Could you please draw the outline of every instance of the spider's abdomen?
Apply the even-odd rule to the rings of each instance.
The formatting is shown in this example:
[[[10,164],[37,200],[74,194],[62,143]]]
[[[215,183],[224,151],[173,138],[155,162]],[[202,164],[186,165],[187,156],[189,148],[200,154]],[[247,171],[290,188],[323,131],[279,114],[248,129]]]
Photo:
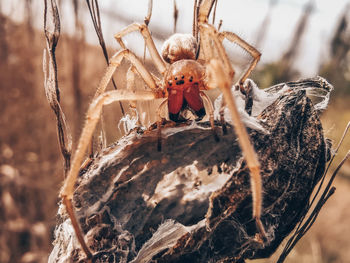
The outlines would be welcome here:
[[[165,87],[168,92],[168,104],[169,116],[173,121],[177,121],[178,114],[184,106],[188,106],[198,117],[202,118],[205,114],[204,106],[202,99],[200,95],[200,89],[204,88],[205,71],[203,66],[197,62],[193,60],[179,60],[170,65],[165,77]]]

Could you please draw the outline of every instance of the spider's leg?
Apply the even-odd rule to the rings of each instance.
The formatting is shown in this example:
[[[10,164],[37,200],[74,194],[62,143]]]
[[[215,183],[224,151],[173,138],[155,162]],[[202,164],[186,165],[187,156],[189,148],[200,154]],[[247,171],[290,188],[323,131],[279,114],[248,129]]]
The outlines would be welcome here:
[[[157,122],[157,134],[158,138],[157,143],[157,147],[158,151],[161,151],[162,146],[161,137],[161,133],[162,117],[161,118],[162,109],[167,105],[168,99],[165,99],[159,106],[157,110],[158,121]]]
[[[235,43],[240,46],[250,54],[253,58],[253,60],[248,68],[244,74],[239,81],[240,86],[242,86],[243,85],[245,81],[256,66],[261,57],[261,53],[252,46],[242,39],[239,36],[232,32],[225,31],[219,33],[219,37],[223,39],[224,38],[225,38],[231,42]]]
[[[201,36],[201,47],[204,57],[205,61],[208,62],[212,59],[215,58],[219,59],[223,65],[224,70],[225,70],[232,80],[234,76],[235,72],[227,55],[217,31],[214,26],[204,23],[199,25]]]
[[[226,103],[231,113],[231,116],[235,126],[235,130],[239,139],[240,146],[245,157],[250,172],[253,206],[253,217],[256,222],[257,228],[262,236],[265,238],[266,234],[260,219],[262,206],[262,187],[260,171],[260,165],[246,129],[240,118],[236,105],[235,100],[232,95],[231,90],[232,82],[234,71],[217,32],[214,27],[206,23],[201,23],[200,25],[201,40],[202,48],[206,62],[209,64],[207,68],[208,87],[219,87],[222,91]]]
[[[262,186],[260,170],[260,165],[246,129],[240,118],[236,105],[235,100],[232,95],[231,89],[234,71],[222,43],[222,38],[213,26],[207,23],[207,15],[210,11],[212,0],[204,0],[199,12],[199,27],[201,35],[201,42],[202,50],[204,54],[204,58],[209,65],[207,69],[208,81],[208,87],[217,86],[222,90],[225,101],[231,113],[231,116],[235,126],[235,130],[239,139],[240,146],[245,157],[250,173],[253,204],[253,218],[255,218],[257,228],[262,236],[266,239],[266,233],[261,221],[262,197]],[[242,78],[246,78],[254,68],[257,62],[260,57],[260,53],[254,53],[255,49],[239,38],[235,38],[236,42],[238,43],[249,52],[256,55],[253,62]],[[223,35],[231,41],[233,40],[232,34],[225,33],[227,34]]]
[[[200,6],[198,14],[198,24],[205,23],[207,23],[208,19],[208,17],[213,7],[216,0],[202,0],[204,1],[200,1]]]
[[[127,90],[133,90],[135,86],[135,74],[138,74],[134,66],[132,65],[131,65],[128,70],[126,76],[126,82]],[[140,127],[141,127],[141,122],[139,117],[138,119],[137,117],[136,106],[137,108],[136,102],[138,101],[134,100],[133,101],[129,101],[129,107],[131,110],[131,114],[132,118],[137,118],[137,122],[137,126]]]
[[[226,106],[225,100],[222,100],[222,105],[219,112],[221,127],[222,125],[222,130],[224,135],[228,134],[227,133],[227,129],[226,122],[224,116],[224,110]]]
[[[117,52],[110,58],[109,65],[106,70],[104,75],[101,80],[95,93],[94,98],[96,98],[103,93],[104,93],[114,73],[121,63],[123,59],[127,59],[135,70],[141,77],[149,88],[153,90],[157,90],[157,85],[152,75],[145,67],[138,57],[134,53],[127,49],[122,50]],[[92,146],[93,144],[91,140],[90,147],[90,155],[92,155]]]
[[[104,93],[95,99],[93,101],[90,105],[88,110],[86,120],[72,161],[71,168],[65,181],[62,189],[60,195],[66,207],[67,212],[71,220],[75,233],[87,257],[91,259],[92,255],[85,242],[73,209],[72,201],[74,190],[74,186],[79,173],[80,168],[92,137],[93,133],[98,122],[99,121],[103,106],[111,103],[115,101],[136,100],[153,100],[157,98],[157,93],[150,91],[144,91],[115,90]]]
[[[163,76],[166,70],[166,65],[164,61],[162,59],[157,50],[148,28],[146,24],[142,24],[134,23],[128,26],[118,33],[114,36],[122,48],[126,49],[126,47],[123,41],[122,42],[122,37],[130,33],[135,31],[139,31],[143,37],[147,46],[151,56],[159,72],[160,72]]]
[[[207,63],[213,58],[217,57],[221,61],[223,62],[223,67],[232,80],[235,73],[233,68],[219,38],[215,28],[211,25],[204,23],[206,24],[200,24],[202,54],[204,55],[204,58]],[[227,129],[225,123],[223,111],[225,103],[225,100],[223,100],[223,105],[220,111],[220,119],[222,126],[223,134],[227,134]],[[208,88],[214,88],[209,85]],[[217,51],[216,53],[214,47],[215,47]]]
[[[200,94],[207,103],[209,108],[208,111],[209,115],[209,119],[213,135],[216,141],[219,141],[219,138],[216,132],[214,121],[214,108],[212,103],[208,96],[202,91],[201,90]]]
[[[250,171],[250,179],[252,193],[253,205],[253,218],[255,219],[257,228],[264,239],[266,237],[266,233],[260,219],[261,215],[262,201],[262,186],[260,170],[260,165],[246,129],[242,121],[238,112],[234,97],[232,96],[231,89],[231,80],[223,68],[222,63],[216,59],[212,59],[208,66],[208,74],[213,86],[214,85],[220,88],[222,92],[227,105],[231,113],[231,115],[235,128],[236,133],[239,139],[239,143],[247,163],[247,165]]]
[[[152,75],[145,67],[138,57],[134,53],[127,49],[123,49],[111,57],[109,65],[103,77],[100,82],[95,94],[95,98],[105,92],[107,86],[110,81],[112,76],[117,68],[121,63],[124,58],[130,61],[132,65],[147,85],[147,86],[153,90],[157,90],[157,85]]]

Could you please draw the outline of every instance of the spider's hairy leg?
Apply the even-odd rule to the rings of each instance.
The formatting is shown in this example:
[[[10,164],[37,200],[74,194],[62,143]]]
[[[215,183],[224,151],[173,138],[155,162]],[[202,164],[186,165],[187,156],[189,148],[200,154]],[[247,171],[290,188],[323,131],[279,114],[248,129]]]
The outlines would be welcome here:
[[[100,118],[103,106],[116,101],[143,100],[153,100],[157,98],[158,94],[152,91],[142,91],[118,90],[113,90],[102,94],[95,99],[93,101],[90,105],[88,110],[85,123],[73,159],[70,170],[60,193],[62,199],[72,223],[75,233],[87,257],[91,259],[92,255],[85,242],[73,209],[72,201],[74,190],[74,186],[82,163],[96,126]]]
[[[214,108],[212,103],[208,96],[202,91],[201,90],[200,94],[205,101],[206,101],[209,108],[208,112],[209,114],[209,119],[211,127],[213,134],[214,137],[217,142],[219,141],[219,138],[216,132],[214,121]]]
[[[219,59],[223,65],[224,69],[230,77],[232,79],[233,79],[235,72],[228,57],[220,39],[217,31],[214,26],[211,25],[206,23],[204,23],[199,25],[199,27],[201,35],[201,44],[204,56],[205,61],[209,62],[212,58],[216,58],[215,57]]]
[[[250,173],[253,204],[253,218],[255,218],[257,228],[264,239],[266,239],[266,233],[260,219],[261,218],[262,200],[262,186],[260,170],[260,165],[253,147],[250,141],[249,136],[244,125],[241,120],[237,109],[236,104],[231,92],[231,88],[234,72],[230,61],[222,44],[223,37],[227,37],[231,41],[235,40],[241,46],[253,55],[254,60],[240,81],[244,81],[251,72],[255,66],[260,57],[260,53],[240,38],[232,38],[236,35],[227,33],[223,35],[219,35],[215,28],[207,23],[207,15],[210,11],[210,4],[213,3],[209,0],[204,0],[204,1],[200,8],[200,16],[199,27],[201,35],[201,44],[205,59],[209,66],[207,67],[208,83],[208,87],[218,86],[222,91],[225,102],[230,110],[232,119],[235,125],[235,130],[239,139],[240,146],[245,157]],[[215,59],[216,56],[219,60]]]
[[[163,108],[167,105],[168,99],[165,99],[159,106],[157,110],[157,115],[158,119],[157,124],[157,138],[158,136],[157,143],[157,150],[160,151],[161,151],[162,146],[161,137],[161,131],[162,119],[161,115]]]
[[[261,53],[255,48],[249,44],[233,32],[223,31],[225,32],[222,32],[218,33],[220,38],[223,40],[225,38],[231,42],[235,43],[241,47],[249,53],[253,58],[253,59],[250,65],[244,74],[239,81],[239,83],[242,89],[243,84],[248,77],[256,66],[260,59],[261,55]]]
[[[224,110],[226,106],[225,100],[222,100],[222,105],[219,111],[220,121],[222,128],[223,134],[226,135],[227,133],[227,129],[225,120],[224,115]]]
[[[164,74],[166,70],[166,65],[164,61],[162,59],[157,50],[148,28],[146,24],[142,24],[134,23],[128,26],[118,33],[114,36],[115,38],[122,48],[126,49],[126,47],[123,41],[122,42],[122,37],[130,33],[135,31],[139,31],[143,37],[150,53],[151,57],[153,60],[159,72],[164,75]]]
[[[104,75],[101,80],[95,93],[94,98],[96,98],[100,95],[104,93],[114,73],[121,63],[123,59],[127,59],[131,63],[131,67],[139,74],[149,88],[153,90],[157,90],[157,84],[151,73],[147,70],[140,60],[134,53],[127,49],[122,50],[117,52],[110,58],[109,65],[106,70]],[[90,155],[93,156],[92,152],[93,139],[91,139],[90,146]]]
[[[106,88],[118,66],[119,66],[124,58],[128,60],[139,74],[145,82],[149,88],[153,90],[157,90],[157,85],[152,75],[145,67],[138,57],[134,53],[127,49],[123,49],[115,54],[110,59],[110,63],[103,77],[100,82],[95,94],[94,98],[96,98],[100,95],[105,92]]]
[[[204,59],[208,62],[218,54],[220,61],[224,62],[223,65],[225,70],[232,80],[235,73],[230,62],[219,38],[216,30],[214,27],[208,24],[201,24],[200,26],[202,51],[204,55]],[[220,120],[222,127],[223,134],[226,134],[227,132],[226,126],[224,118],[224,103],[223,107],[220,111]],[[214,52],[214,46],[218,52]],[[225,103],[225,101],[222,102]]]
[[[216,0],[202,0],[204,1],[199,1],[201,2],[200,5],[198,17],[198,22],[199,24],[203,23],[207,23],[208,21],[208,17],[213,7]]]
[[[225,71],[221,63],[216,59],[211,59],[207,68],[207,72],[211,86],[212,84],[220,88],[222,92],[227,105],[231,113],[232,120],[234,124],[236,133],[239,139],[239,143],[250,171],[250,179],[253,203],[253,218],[255,219],[257,228],[264,239],[266,238],[266,233],[260,219],[261,218],[262,198],[262,184],[260,172],[260,165],[246,129],[240,118],[236,105],[235,100],[231,92],[231,79]]]
[[[138,73],[136,69],[133,65],[131,65],[128,70],[126,76],[126,85],[127,90],[133,90],[135,86],[135,74],[139,74]],[[141,123],[140,118],[137,117],[137,113],[136,106],[137,101],[135,100],[131,101],[129,101],[129,107],[131,111],[131,114],[132,118],[137,118],[137,126],[140,127],[141,127]]]
[[[134,66],[133,65],[128,68],[126,76],[126,89],[129,90],[133,90],[135,85],[135,75],[137,72]],[[129,107],[135,109],[136,107],[136,101],[130,101],[129,103]]]

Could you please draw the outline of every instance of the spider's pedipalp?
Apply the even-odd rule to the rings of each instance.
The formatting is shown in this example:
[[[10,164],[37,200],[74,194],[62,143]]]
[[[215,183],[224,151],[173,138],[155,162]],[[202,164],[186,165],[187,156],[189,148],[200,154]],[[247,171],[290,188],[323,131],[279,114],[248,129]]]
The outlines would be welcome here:
[[[168,38],[163,44],[161,53],[164,60],[169,63],[171,64],[179,60],[186,59],[190,59],[195,60],[196,57],[197,43],[196,39],[190,34],[183,34],[177,33]]]

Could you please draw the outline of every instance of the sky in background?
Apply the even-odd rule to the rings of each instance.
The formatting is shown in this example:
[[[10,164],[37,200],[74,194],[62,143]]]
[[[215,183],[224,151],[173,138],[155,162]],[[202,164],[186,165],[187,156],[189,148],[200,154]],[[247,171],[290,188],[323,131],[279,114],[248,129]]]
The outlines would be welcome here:
[[[338,22],[339,15],[344,12],[348,0],[315,0],[316,7],[310,17],[308,26],[302,40],[302,48],[299,53],[295,67],[303,72],[303,76],[309,76],[317,73],[318,65],[327,58],[329,41]],[[271,11],[270,22],[264,41],[257,48],[262,54],[261,63],[266,63],[279,59],[288,46],[303,8],[309,0],[279,0]],[[216,21],[223,20],[222,29],[234,32],[251,44],[255,45],[258,32],[268,10],[270,0],[219,0],[217,8]],[[107,44],[113,47],[118,47],[113,38],[115,33],[132,21],[142,22],[147,12],[148,0],[99,0],[102,16],[101,16],[104,34]],[[170,36],[173,32],[173,0],[153,0],[153,12],[150,24],[150,30],[165,32],[165,36]],[[192,33],[193,1],[185,0],[176,0],[179,12],[177,32],[186,33]],[[23,18],[24,0],[1,0],[1,6],[2,12],[18,20]],[[62,9],[60,14],[62,21],[62,31],[72,33],[73,11],[69,0],[62,0]],[[82,12],[81,18],[84,22],[87,33],[87,42],[99,44],[88,13]],[[32,0],[34,7],[35,26],[42,28],[43,20],[43,0]],[[134,50],[143,50],[143,43],[141,46],[138,36],[134,34],[127,39],[130,48]],[[115,14],[130,20],[118,23]],[[85,1],[81,1],[82,9],[87,11]],[[156,45],[160,49],[162,41],[156,41]]]

